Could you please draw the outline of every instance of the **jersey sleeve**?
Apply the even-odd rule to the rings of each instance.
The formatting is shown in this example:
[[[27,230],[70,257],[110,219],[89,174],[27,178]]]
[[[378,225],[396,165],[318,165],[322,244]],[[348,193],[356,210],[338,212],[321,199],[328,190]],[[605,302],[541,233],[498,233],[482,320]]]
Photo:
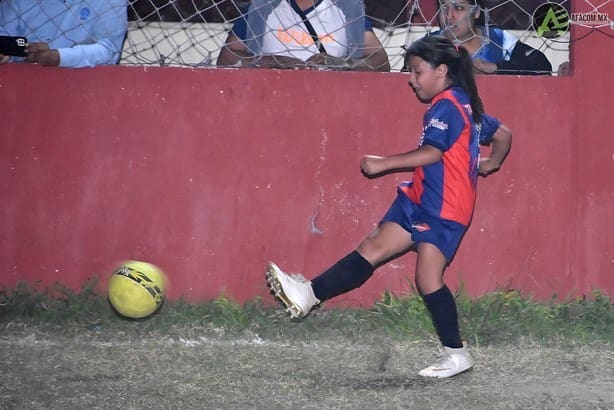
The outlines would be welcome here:
[[[443,99],[435,103],[427,113],[425,119],[423,138],[422,144],[431,145],[443,152],[447,151],[459,137],[465,125],[465,122],[462,115],[451,100]]]
[[[96,17],[92,19],[90,27],[85,28],[91,33],[87,43],[80,43],[76,44],[71,47],[58,47],[58,51],[60,55],[60,67],[80,68],[83,67],[93,67],[100,64],[114,64],[118,62],[122,51],[122,47],[127,30],[127,4],[125,0],[108,0],[105,2],[96,2]]]
[[[245,9],[241,9],[240,17],[236,20],[232,28],[232,32],[236,35],[235,36],[243,41],[246,40],[247,34],[247,20],[246,15],[247,17],[248,8],[243,8]]]
[[[493,136],[501,124],[500,120],[494,117],[484,113],[481,120],[479,124],[476,125],[478,133],[480,145],[484,145],[486,146],[491,144]]]

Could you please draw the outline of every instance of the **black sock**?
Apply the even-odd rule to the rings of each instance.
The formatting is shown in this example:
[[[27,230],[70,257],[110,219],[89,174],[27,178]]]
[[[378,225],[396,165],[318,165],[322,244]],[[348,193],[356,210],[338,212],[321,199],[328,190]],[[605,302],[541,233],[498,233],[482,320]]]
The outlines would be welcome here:
[[[363,257],[356,251],[351,252],[326,271],[312,280],[312,287],[315,295],[321,302],[359,287],[370,278],[374,270],[373,266]]]
[[[438,335],[443,346],[454,348],[459,348],[463,347],[460,335],[458,320],[458,315],[455,301],[453,296],[448,287],[444,285],[442,288],[430,294],[422,296],[424,303],[431,314],[432,320]]]

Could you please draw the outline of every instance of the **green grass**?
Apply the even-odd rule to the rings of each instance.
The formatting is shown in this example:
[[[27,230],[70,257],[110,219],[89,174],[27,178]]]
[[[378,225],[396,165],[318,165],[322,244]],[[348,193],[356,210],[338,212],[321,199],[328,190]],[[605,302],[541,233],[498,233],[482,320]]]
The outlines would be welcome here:
[[[194,304],[181,300],[165,303],[158,313],[147,319],[138,321],[122,319],[114,313],[105,297],[96,291],[96,280],[91,280],[77,293],[56,284],[40,291],[23,283],[10,291],[0,290],[0,330],[12,322],[41,323],[92,330],[103,328],[113,331],[152,331],[164,333],[187,328],[205,329],[220,334],[234,336],[249,333],[264,338],[275,338],[279,337],[303,339],[328,335],[342,334],[358,337],[365,332],[385,332],[391,338],[418,340],[435,337],[429,315],[421,299],[413,294],[398,297],[388,292],[370,309],[328,309],[324,306],[302,321],[292,321],[276,306],[265,306],[259,298],[241,305],[223,296],[205,303]],[[512,342],[523,339],[547,345],[553,341],[559,343],[603,343],[614,344],[614,306],[609,297],[597,291],[589,298],[579,298],[563,302],[539,302],[526,297],[515,291],[496,291],[472,300],[461,290],[456,296],[463,338],[475,345],[487,345]]]

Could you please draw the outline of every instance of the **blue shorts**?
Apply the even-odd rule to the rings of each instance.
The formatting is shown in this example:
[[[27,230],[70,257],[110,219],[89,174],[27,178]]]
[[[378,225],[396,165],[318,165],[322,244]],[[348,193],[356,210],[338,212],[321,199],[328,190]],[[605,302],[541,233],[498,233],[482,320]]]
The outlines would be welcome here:
[[[443,219],[426,214],[419,206],[415,204],[403,193],[399,192],[397,197],[388,210],[380,222],[393,222],[399,225],[411,234],[412,240],[416,243],[426,242],[435,245],[444,255],[449,263],[456,252],[468,227],[457,222]]]

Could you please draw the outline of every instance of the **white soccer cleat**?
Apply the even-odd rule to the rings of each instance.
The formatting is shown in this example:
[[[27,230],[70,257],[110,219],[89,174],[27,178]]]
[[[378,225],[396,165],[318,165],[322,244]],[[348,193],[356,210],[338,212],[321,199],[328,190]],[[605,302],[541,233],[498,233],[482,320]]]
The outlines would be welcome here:
[[[267,266],[266,275],[266,279],[275,296],[282,302],[293,319],[297,319],[305,317],[311,310],[315,306],[321,302],[315,296],[310,281],[306,280],[302,275],[295,275],[291,276],[284,273],[274,262],[269,262]]]
[[[438,378],[446,378],[454,376],[468,370],[473,367],[473,360],[469,352],[465,347],[459,348],[450,348],[444,346],[441,353],[441,357],[437,362],[430,366],[421,370],[418,375],[425,377]]]

